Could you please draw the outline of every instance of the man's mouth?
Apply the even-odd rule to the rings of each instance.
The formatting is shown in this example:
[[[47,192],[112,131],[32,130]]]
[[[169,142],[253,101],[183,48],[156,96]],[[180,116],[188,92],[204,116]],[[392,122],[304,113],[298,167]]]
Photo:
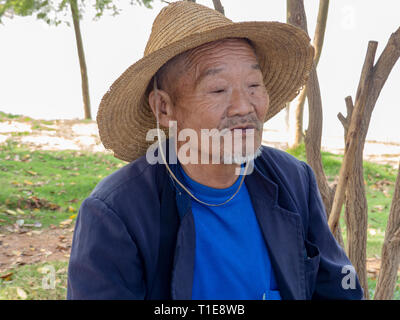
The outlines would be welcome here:
[[[240,126],[236,126],[232,128],[229,129],[232,131],[237,130],[241,130],[245,132],[245,130],[250,129],[256,129],[258,128],[254,125],[238,125]]]

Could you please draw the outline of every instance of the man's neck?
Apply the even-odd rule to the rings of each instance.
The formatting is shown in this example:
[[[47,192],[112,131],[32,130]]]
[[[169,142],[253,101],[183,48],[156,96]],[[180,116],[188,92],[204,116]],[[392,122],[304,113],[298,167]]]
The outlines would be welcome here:
[[[236,169],[241,166],[237,164],[181,164],[181,165],[185,172],[190,178],[199,183],[209,187],[220,189],[227,188],[233,185],[239,177],[236,173]]]

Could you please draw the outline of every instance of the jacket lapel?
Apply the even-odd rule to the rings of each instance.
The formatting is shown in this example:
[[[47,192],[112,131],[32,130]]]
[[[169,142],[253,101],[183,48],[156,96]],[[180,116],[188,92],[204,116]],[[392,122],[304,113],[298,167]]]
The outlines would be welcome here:
[[[305,299],[305,292],[304,259],[301,218],[299,214],[281,207],[278,203],[279,190],[278,185],[262,173],[255,167],[253,173],[247,176],[245,181],[253,204],[254,209],[268,249],[272,266],[276,276],[280,293],[283,299]],[[291,203],[284,206],[290,207]]]
[[[286,300],[295,299],[305,299],[305,283],[303,243],[301,218],[298,213],[284,208],[295,208],[289,197],[279,194],[285,191],[281,188],[256,166],[251,174],[246,176],[245,180],[260,227],[266,244],[282,298]],[[191,207],[191,200],[185,191],[171,181],[176,191],[176,200],[180,221],[175,250],[172,274],[171,290],[172,300],[191,300],[194,268],[195,250],[195,227]],[[183,178],[176,165],[170,165],[171,169],[181,182]],[[282,207],[278,202],[278,197],[285,200]]]
[[[180,223],[179,229],[178,231],[173,265],[171,287],[171,295],[173,300],[191,300],[192,294],[192,287],[194,270],[195,248],[195,228],[193,215],[191,209],[191,198],[183,189],[170,178],[171,187],[175,188],[175,196]],[[170,166],[171,170],[175,175],[179,181],[183,181],[183,177],[176,164]]]

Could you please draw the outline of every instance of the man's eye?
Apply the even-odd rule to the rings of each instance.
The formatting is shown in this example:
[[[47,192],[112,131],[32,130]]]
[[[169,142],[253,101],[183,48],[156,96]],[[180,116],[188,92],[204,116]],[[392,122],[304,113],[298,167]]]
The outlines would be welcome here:
[[[221,93],[225,92],[225,89],[219,89],[211,91],[211,93]]]
[[[261,85],[259,84],[251,84],[249,87],[253,88],[258,87]]]

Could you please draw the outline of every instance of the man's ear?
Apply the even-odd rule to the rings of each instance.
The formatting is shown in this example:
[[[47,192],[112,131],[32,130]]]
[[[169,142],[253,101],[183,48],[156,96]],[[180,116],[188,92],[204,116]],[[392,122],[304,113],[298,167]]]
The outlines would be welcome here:
[[[159,122],[161,126],[168,128],[169,126],[169,121],[175,120],[173,117],[173,104],[171,99],[169,95],[166,91],[158,89],[156,95],[154,90],[151,91],[149,95],[149,104],[151,108],[154,115],[156,116],[156,104],[157,102],[158,112]]]

